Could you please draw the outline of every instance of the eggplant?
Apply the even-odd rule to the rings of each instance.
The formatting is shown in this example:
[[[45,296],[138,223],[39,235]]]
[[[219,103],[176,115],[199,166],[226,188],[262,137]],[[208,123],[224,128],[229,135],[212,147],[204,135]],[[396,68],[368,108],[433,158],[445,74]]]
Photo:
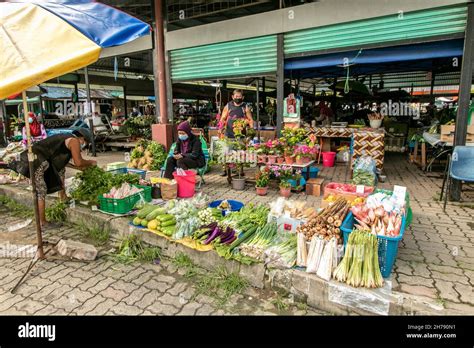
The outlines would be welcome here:
[[[226,238],[221,238],[221,243],[224,244],[229,244],[238,238],[237,237],[235,234],[232,234],[230,235]]]
[[[221,234],[221,231],[218,226],[213,230],[213,232],[211,234],[203,243],[205,245],[209,244],[213,240],[220,234]]]
[[[235,234],[233,237],[222,243],[228,245],[235,241],[237,238],[237,237]]]

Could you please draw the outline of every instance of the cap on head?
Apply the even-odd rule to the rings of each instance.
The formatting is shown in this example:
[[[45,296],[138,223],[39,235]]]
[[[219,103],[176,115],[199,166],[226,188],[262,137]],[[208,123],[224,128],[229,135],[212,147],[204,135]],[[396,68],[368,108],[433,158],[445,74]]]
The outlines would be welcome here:
[[[86,142],[90,144],[92,141],[92,135],[89,129],[83,127],[79,127],[75,129],[72,134],[78,137],[83,137],[86,141]]]

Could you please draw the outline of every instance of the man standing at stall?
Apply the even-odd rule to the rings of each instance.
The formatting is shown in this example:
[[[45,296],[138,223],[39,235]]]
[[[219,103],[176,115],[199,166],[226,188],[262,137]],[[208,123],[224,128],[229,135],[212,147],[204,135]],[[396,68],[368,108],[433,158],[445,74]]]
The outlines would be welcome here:
[[[242,89],[236,89],[233,91],[232,100],[224,107],[220,121],[220,127],[219,134],[225,136],[226,138],[233,139],[235,138],[234,130],[233,129],[233,125],[236,120],[246,120],[246,127],[253,127],[253,122],[252,113],[248,105],[242,101],[244,98]],[[227,170],[225,170],[222,176],[227,176]]]

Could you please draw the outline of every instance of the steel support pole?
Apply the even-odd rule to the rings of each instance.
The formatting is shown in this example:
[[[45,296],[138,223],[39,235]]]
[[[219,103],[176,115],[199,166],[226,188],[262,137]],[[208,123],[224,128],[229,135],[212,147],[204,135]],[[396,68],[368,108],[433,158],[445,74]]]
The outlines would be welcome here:
[[[433,71],[431,71],[431,75],[430,92],[430,102],[433,102],[434,100],[434,92],[435,76],[435,72]]]
[[[168,106],[167,99],[166,72],[165,60],[164,37],[163,12],[163,0],[154,0],[155,18],[155,38],[156,70],[155,79],[158,79],[158,86],[160,123],[164,124],[168,124],[168,117],[167,110]]]
[[[469,3],[467,20],[464,43],[463,56],[461,70],[461,76],[459,90],[458,106],[454,139],[454,146],[464,146],[466,143],[468,115],[471,95],[471,88],[473,75],[474,57],[474,3]],[[461,181],[457,180],[454,180],[451,188],[451,198],[455,201],[459,201],[461,197]]]
[[[260,92],[259,79],[258,77],[256,80],[256,109],[257,127],[257,136],[260,144],[260,115],[259,104],[260,100],[259,96]]]
[[[5,146],[9,145],[8,144],[8,140],[9,124],[7,115],[5,105],[3,100],[0,100],[0,117],[3,127],[3,135]]]
[[[92,134],[92,157],[96,157],[95,137],[94,136],[94,122],[93,124],[94,117],[92,109],[91,96],[89,78],[88,72],[88,68],[86,66],[84,70],[85,75],[86,93],[88,109],[89,114],[91,117],[89,121],[89,124],[90,130]],[[88,116],[87,114],[86,117]]]
[[[277,129],[276,136],[279,137],[283,126],[284,88],[284,46],[283,34],[278,34],[277,37],[277,88]]]
[[[24,117],[25,127],[27,138],[28,158],[28,162],[30,175],[30,179],[32,187],[32,194],[33,198],[35,219],[37,240],[38,248],[37,250],[39,259],[44,259],[44,254],[43,243],[39,211],[37,194],[36,187],[36,183],[34,179],[35,168],[34,167],[34,160],[35,156],[32,150],[32,146],[30,130],[28,119],[28,110],[26,90],[22,92],[23,104],[23,111]]]
[[[123,87],[123,92],[124,108],[124,115],[126,119],[128,117],[127,108],[127,89],[125,85]]]

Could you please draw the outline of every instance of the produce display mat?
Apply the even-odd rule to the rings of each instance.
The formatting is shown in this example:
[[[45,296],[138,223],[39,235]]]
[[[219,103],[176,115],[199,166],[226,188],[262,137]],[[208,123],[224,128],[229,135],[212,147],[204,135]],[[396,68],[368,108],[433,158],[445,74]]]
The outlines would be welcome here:
[[[182,238],[184,239],[175,240],[161,232],[148,229],[149,228],[143,228],[143,230],[153,233],[166,239],[170,241],[178,243],[195,250],[200,251],[206,252],[207,251],[213,250],[213,246],[211,245],[204,245],[193,239],[189,237]]]
[[[106,212],[102,210],[98,209],[98,211],[104,214],[110,215],[116,217],[124,217],[134,215],[137,211],[138,210],[133,210],[127,213],[123,214],[118,214],[114,213]]]

